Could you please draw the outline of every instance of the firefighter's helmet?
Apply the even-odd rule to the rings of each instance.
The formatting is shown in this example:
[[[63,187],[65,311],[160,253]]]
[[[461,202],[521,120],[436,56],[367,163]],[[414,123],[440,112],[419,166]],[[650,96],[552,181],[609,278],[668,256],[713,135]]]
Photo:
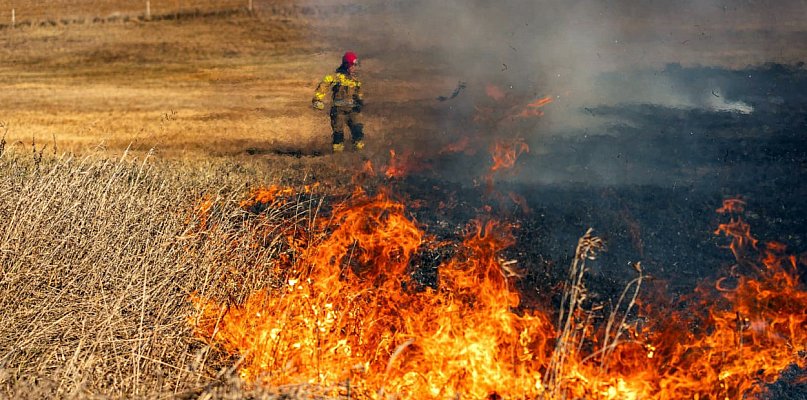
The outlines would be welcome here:
[[[358,64],[358,59],[357,55],[353,52],[348,51],[344,54],[342,59],[342,63],[347,66],[352,66]]]

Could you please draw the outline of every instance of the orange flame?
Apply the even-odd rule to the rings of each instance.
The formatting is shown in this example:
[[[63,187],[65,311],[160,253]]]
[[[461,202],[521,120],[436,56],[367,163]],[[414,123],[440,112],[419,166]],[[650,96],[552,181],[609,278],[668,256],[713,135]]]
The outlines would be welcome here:
[[[548,97],[541,98],[528,104],[519,113],[515,115],[516,118],[520,118],[539,117],[544,115],[543,111],[539,109],[553,101],[552,97],[546,96]]]
[[[758,382],[771,383],[790,364],[806,362],[799,354],[807,349],[807,297],[796,275],[797,260],[778,242],[757,246],[748,229],[718,229],[730,238],[739,264],[754,267],[748,276],[728,277],[712,287],[704,286],[697,290],[701,298],[687,311],[668,311],[647,302],[644,326],[626,320],[619,324],[623,339],[608,341],[608,330],[591,323],[597,309],[573,314],[576,329],[560,332],[546,313],[523,305],[512,280],[518,275],[514,260],[501,259],[502,250],[513,244],[512,226],[494,221],[474,221],[452,257],[440,265],[437,287],[422,287],[407,271],[418,249],[441,247],[409,218],[403,205],[382,194],[371,197],[358,190],[349,202],[335,207],[329,220],[308,227],[295,243],[296,256],[277,260],[282,286],[253,293],[241,304],[222,305],[198,296],[192,297],[199,314],[193,321],[197,335],[223,351],[241,356],[240,375],[249,382],[262,385],[312,384],[331,395],[344,395],[347,388],[359,398],[543,398],[559,395],[569,398],[618,399],[746,398],[762,390]],[[561,364],[548,380],[548,370],[560,340],[568,340]],[[746,226],[740,217],[731,217],[736,226]],[[587,251],[582,258],[594,257]]]
[[[493,162],[490,171],[493,172],[506,169],[511,169],[520,155],[529,151],[529,147],[521,137],[513,140],[499,140],[493,143],[490,150]]]
[[[375,174],[375,170],[371,160],[367,160],[363,163],[362,172],[365,174],[370,176],[374,176]]]
[[[737,259],[745,257],[740,252],[750,247],[756,248],[759,241],[750,234],[750,225],[741,218],[737,217],[732,217],[728,223],[720,224],[714,234],[724,234],[732,239],[729,246]],[[735,214],[744,212],[745,203],[741,200],[737,199],[728,199],[724,201],[723,206],[716,211],[722,214]]]
[[[402,178],[411,173],[422,171],[428,168],[429,165],[426,161],[419,158],[411,151],[404,152],[403,154],[398,154],[395,150],[391,149],[389,162],[385,170],[385,176],[388,178]]]
[[[729,199],[725,199],[721,208],[717,209],[716,212],[723,214],[739,214],[743,212],[745,208],[746,204],[743,200],[735,198],[731,198]]]
[[[248,198],[240,202],[240,208],[247,209],[260,205],[269,206],[280,196],[288,196],[294,193],[294,189],[289,187],[282,187],[275,185],[273,185],[267,188],[262,187],[254,190],[252,192]]]
[[[656,332],[651,334],[660,345],[656,354],[666,363],[659,370],[658,380],[662,395],[656,398],[670,399],[714,396],[719,398],[740,399],[761,391],[759,382],[772,383],[786,367],[798,362],[804,367],[804,359],[797,354],[807,348],[807,294],[802,290],[794,271],[796,258],[784,256],[784,247],[777,243],[766,244],[763,254],[754,254],[758,241],[751,236],[747,223],[738,216],[733,216],[729,224],[721,226],[716,233],[722,233],[731,239],[730,247],[741,264],[753,267],[748,276],[740,276],[734,279],[720,279],[715,285],[717,297],[701,298],[701,307],[705,312],[699,323],[679,312],[660,318],[672,322],[667,326],[656,326]],[[742,212],[745,203],[729,199],[720,212],[727,213]],[[701,333],[694,333],[685,327],[690,323],[709,324]],[[709,288],[700,288],[700,292],[707,293]],[[735,280],[731,285],[726,280]]]
[[[195,224],[195,229],[199,229],[203,230],[209,227],[208,225],[215,202],[212,196],[208,194],[202,196],[197,205],[193,209],[189,216],[185,219],[187,224]]]

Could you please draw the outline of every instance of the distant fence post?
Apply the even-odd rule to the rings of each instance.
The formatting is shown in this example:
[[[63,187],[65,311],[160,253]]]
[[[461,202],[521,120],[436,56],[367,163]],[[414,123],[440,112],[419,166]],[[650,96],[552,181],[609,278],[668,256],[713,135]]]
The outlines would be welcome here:
[[[150,19],[151,15],[150,6],[150,0],[146,0],[146,18],[149,19]]]
[[[248,7],[249,11],[253,11],[253,0],[249,0],[248,5]]]
[[[15,27],[16,21],[15,9],[13,8],[12,7],[11,18],[11,26],[14,27]]]

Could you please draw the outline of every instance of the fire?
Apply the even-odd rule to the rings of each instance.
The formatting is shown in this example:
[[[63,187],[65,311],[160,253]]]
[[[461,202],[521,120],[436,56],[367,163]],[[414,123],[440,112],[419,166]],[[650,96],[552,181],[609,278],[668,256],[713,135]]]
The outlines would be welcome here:
[[[372,176],[374,176],[376,173],[371,160],[367,160],[363,163],[362,168],[362,172],[367,175]]]
[[[327,217],[294,229],[296,237],[290,241],[294,255],[274,260],[280,286],[256,291],[239,304],[224,304],[197,295],[192,298],[198,313],[192,321],[197,336],[224,352],[240,356],[239,369],[242,379],[252,384],[275,386],[306,384],[320,389],[324,395],[345,395],[348,391],[357,398],[469,398],[473,399],[518,398],[670,399],[697,398],[743,399],[762,390],[761,383],[773,382],[785,368],[795,363],[805,366],[799,352],[807,351],[807,297],[797,278],[798,261],[779,243],[759,244],[747,229],[721,228],[717,232],[729,236],[739,258],[733,275],[698,290],[698,296],[684,312],[642,302],[643,324],[633,317],[644,275],[640,264],[633,265],[638,276],[629,283],[607,319],[600,315],[605,306],[590,303],[584,283],[585,263],[603,250],[604,242],[589,232],[579,241],[560,309],[550,314],[539,307],[523,304],[513,281],[519,276],[517,261],[500,258],[503,250],[514,244],[513,225],[483,217],[468,224],[462,243],[452,244],[453,254],[440,264],[437,283],[425,284],[412,278],[410,268],[418,252],[447,246],[422,231],[403,205],[384,193],[371,195],[359,190],[347,201],[333,208]],[[736,214],[731,219],[736,226],[746,223]]]
[[[714,234],[724,234],[732,238],[732,240],[729,246],[737,259],[744,257],[739,252],[750,247],[756,248],[759,241],[750,234],[750,225],[740,218],[732,216],[730,221],[724,224],[720,224]],[[728,199],[723,201],[723,206],[717,210],[718,213],[735,215],[744,212],[745,203],[741,200],[737,199]]]
[[[391,149],[389,161],[384,173],[387,178],[402,178],[411,173],[422,171],[430,167],[428,162],[416,156],[412,151],[408,151],[401,154],[396,153],[396,151]]]
[[[272,205],[279,196],[288,196],[294,194],[294,189],[289,187],[282,187],[275,185],[273,185],[267,188],[260,188],[253,190],[251,194],[244,200],[240,202],[240,207],[246,209],[258,206]]]
[[[740,215],[732,215],[730,223],[721,225],[716,233],[725,235],[731,239],[730,248],[738,258],[734,270],[743,274],[719,279],[711,290],[707,287],[701,288],[702,293],[712,292],[713,297],[702,298],[700,306],[705,311],[699,323],[709,323],[700,333],[690,332],[685,326],[697,321],[680,313],[671,313],[666,318],[673,322],[667,326],[658,326],[652,335],[657,343],[669,343],[658,349],[657,354],[665,363],[659,366],[659,385],[663,390],[659,398],[679,398],[717,396],[721,398],[740,399],[761,391],[760,382],[770,383],[776,380],[781,372],[791,364],[799,363],[803,369],[805,360],[799,353],[807,349],[807,294],[800,285],[796,272],[796,259],[792,256],[786,256],[784,246],[776,242],[766,243],[762,252],[755,251],[760,242],[751,236],[749,227]],[[737,200],[727,200],[719,211],[723,213],[742,213],[745,204]]]
[[[516,193],[510,192],[505,195],[495,190],[494,185],[495,178],[506,173],[514,167],[517,160],[524,153],[529,152],[529,147],[522,137],[513,139],[497,139],[490,145],[491,165],[489,168],[489,172],[481,177],[485,185],[485,196],[490,200],[500,205],[502,209],[506,209],[512,204],[517,205],[524,213],[528,213],[530,209],[525,198]]]
[[[400,159],[396,156],[396,152],[391,149],[389,163],[387,167],[385,172],[385,176],[389,178],[398,177],[402,177],[406,175],[406,171],[405,164],[399,161]]]
[[[215,203],[213,197],[208,194],[203,196],[198,202],[189,215],[185,219],[186,224],[195,224],[197,228],[204,228],[208,227],[211,212]]]
[[[243,304],[227,307],[196,297],[194,301],[201,314],[195,323],[197,334],[227,351],[244,357],[240,375],[247,381],[269,385],[306,382],[336,389],[353,373],[354,390],[369,389],[415,398],[425,395],[433,397],[455,396],[463,393],[477,398],[494,392],[507,397],[538,392],[541,385],[538,367],[552,329],[547,317],[537,312],[513,313],[513,308],[519,306],[519,297],[501,268],[498,253],[513,242],[508,227],[493,221],[471,223],[462,251],[440,268],[439,288],[421,287],[405,273],[410,260],[420,246],[434,246],[405,214],[403,205],[380,195],[374,197],[358,194],[352,202],[333,211],[333,232],[324,237],[327,226],[320,226],[295,262],[282,267],[286,274],[284,287],[276,291],[262,290],[250,296]]]
[[[738,214],[744,212],[746,204],[743,200],[735,198],[731,198],[729,199],[725,199],[721,208],[717,209],[716,212],[723,214]]]
[[[541,98],[526,105],[519,113],[514,116],[517,118],[521,118],[538,117],[543,116],[544,112],[540,109],[554,100],[548,96],[547,97]]]
[[[485,89],[486,95],[497,103],[497,107],[476,107],[477,114],[474,118],[475,122],[479,123],[496,124],[503,121],[509,121],[524,118],[540,117],[544,115],[542,108],[553,101],[552,96],[547,96],[536,99],[524,105],[520,103],[521,97],[509,95],[504,90],[497,86],[492,84],[486,84]]]
[[[524,153],[529,152],[529,147],[522,137],[511,140],[500,140],[493,143],[490,150],[491,156],[493,161],[489,171],[493,172],[513,168],[518,157]]]

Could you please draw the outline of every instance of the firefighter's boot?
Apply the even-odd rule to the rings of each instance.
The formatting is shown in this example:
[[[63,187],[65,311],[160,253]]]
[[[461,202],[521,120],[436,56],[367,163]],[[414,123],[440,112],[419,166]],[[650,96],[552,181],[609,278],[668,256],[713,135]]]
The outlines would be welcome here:
[[[351,119],[351,123],[349,125],[351,132],[351,138],[353,145],[353,151],[362,151],[365,146],[363,139],[364,138],[363,127],[363,123],[357,123]],[[360,114],[357,113],[352,115],[352,118],[358,119]]]
[[[342,143],[335,143],[332,145],[333,153],[340,153],[344,151],[344,144]]]

